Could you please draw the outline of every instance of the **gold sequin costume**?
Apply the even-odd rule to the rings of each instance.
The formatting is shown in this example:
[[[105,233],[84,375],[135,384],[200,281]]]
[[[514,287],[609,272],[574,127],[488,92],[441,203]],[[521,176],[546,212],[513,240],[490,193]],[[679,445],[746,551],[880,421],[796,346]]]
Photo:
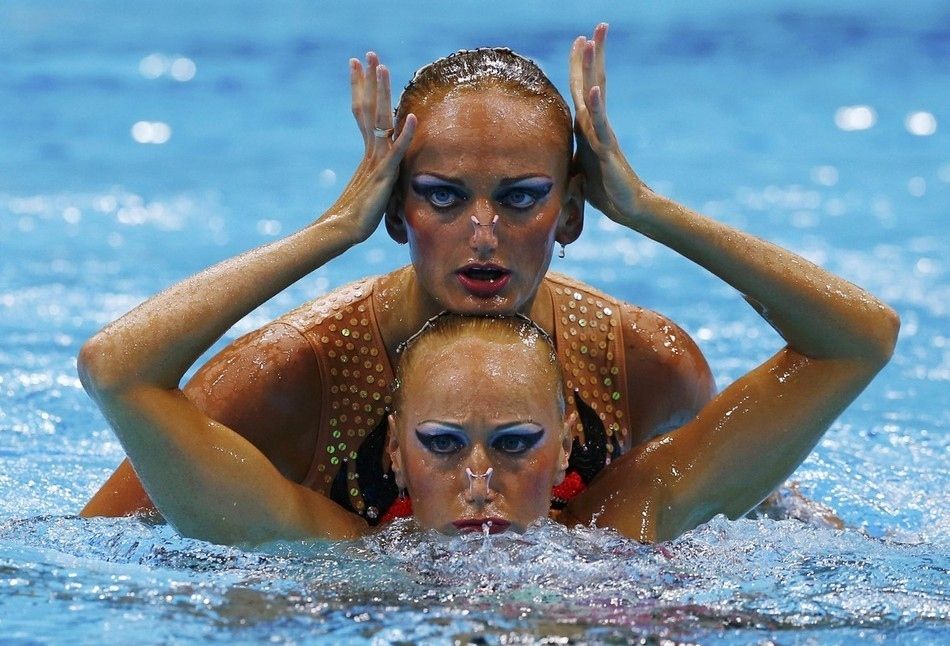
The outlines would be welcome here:
[[[303,305],[283,316],[280,320],[298,330],[309,342],[316,356],[323,388],[316,454],[303,484],[330,496],[331,485],[345,481],[349,507],[374,519],[382,510],[368,509],[361,493],[357,464],[358,452],[362,443],[385,419],[394,376],[377,322],[372,294],[377,278],[369,278],[346,286]],[[602,428],[596,431],[609,443],[608,456],[617,454],[628,436],[627,388],[621,329],[621,306],[616,300],[562,275],[548,274],[546,279],[552,295],[555,344],[564,372],[568,413],[580,408],[580,417],[575,432],[581,447],[597,420]]]

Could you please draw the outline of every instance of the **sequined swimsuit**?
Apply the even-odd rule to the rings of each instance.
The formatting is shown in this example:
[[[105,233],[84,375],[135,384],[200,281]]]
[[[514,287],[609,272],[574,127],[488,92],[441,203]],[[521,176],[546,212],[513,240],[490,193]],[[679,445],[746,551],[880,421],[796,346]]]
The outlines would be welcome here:
[[[330,496],[338,503],[375,522],[396,497],[395,485],[382,468],[386,428],[386,416],[394,374],[377,322],[373,294],[377,278],[369,278],[341,288],[285,314],[280,321],[294,327],[310,343],[318,362],[323,390],[316,452],[303,484]],[[564,373],[568,413],[577,410],[579,416],[570,466],[586,483],[621,450],[628,436],[627,382],[621,330],[621,309],[619,301],[562,275],[550,273],[546,277],[553,298],[554,324],[553,336]]]

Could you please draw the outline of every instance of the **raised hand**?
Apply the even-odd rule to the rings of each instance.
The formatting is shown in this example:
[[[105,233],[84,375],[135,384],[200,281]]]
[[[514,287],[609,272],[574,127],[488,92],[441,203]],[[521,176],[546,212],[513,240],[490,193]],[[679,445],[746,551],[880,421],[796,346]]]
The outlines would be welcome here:
[[[416,117],[412,114],[408,115],[398,136],[394,138],[394,130],[389,71],[382,65],[374,52],[368,52],[365,69],[358,59],[350,59],[352,111],[364,140],[364,156],[338,200],[324,218],[346,217],[352,220],[354,243],[367,239],[378,226],[396,180],[400,161],[408,148],[416,128]]]
[[[606,23],[601,23],[595,29],[592,40],[582,35],[574,41],[570,56],[570,87],[575,109],[575,133],[577,140],[577,161],[586,178],[585,191],[589,203],[612,219],[628,226],[632,224],[631,218],[639,209],[639,203],[644,191],[649,191],[630,166],[622,152],[607,117],[606,105],[605,44],[608,27]]]

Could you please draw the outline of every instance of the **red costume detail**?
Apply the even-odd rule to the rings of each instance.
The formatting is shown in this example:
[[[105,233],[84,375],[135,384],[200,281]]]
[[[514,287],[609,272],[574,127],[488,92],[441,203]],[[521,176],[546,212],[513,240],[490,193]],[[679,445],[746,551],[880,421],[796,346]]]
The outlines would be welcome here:
[[[389,523],[398,518],[409,517],[413,515],[412,503],[411,498],[407,497],[397,498],[386,512],[381,520],[381,524]]]
[[[578,472],[572,471],[567,473],[563,482],[552,489],[552,496],[565,502],[569,501],[585,490],[586,486]]]

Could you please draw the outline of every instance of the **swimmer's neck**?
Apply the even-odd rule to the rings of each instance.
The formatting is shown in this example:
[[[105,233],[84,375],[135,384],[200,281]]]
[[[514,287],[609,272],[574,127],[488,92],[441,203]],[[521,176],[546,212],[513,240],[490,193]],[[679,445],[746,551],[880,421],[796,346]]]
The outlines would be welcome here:
[[[442,312],[446,309],[424,289],[418,280],[414,267],[409,265],[379,277],[373,291],[374,307],[382,338],[391,362],[395,363],[397,347],[408,338],[417,332],[427,320]],[[553,330],[553,297],[547,279],[541,282],[538,290],[519,311],[538,323],[549,335]]]

